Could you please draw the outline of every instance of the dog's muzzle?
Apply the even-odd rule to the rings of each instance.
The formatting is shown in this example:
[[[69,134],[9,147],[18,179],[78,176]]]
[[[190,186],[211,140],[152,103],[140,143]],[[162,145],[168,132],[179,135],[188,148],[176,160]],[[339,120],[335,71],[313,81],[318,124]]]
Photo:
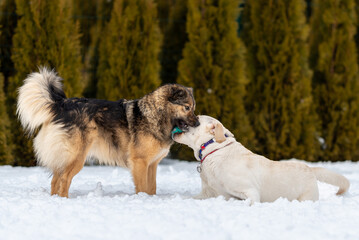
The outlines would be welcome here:
[[[189,126],[187,122],[185,120],[181,119],[176,119],[175,123],[175,127],[176,126],[183,131],[187,131],[189,130]]]
[[[176,126],[181,129],[181,130],[185,132],[189,130],[189,127],[198,127],[200,124],[199,120],[197,116],[196,116],[189,118],[185,120],[186,119],[176,119],[175,122],[175,126]]]
[[[194,116],[189,119],[189,123],[190,127],[198,127],[200,125],[199,118],[197,116],[193,115]]]
[[[201,126],[200,125],[200,124],[199,120],[197,120],[194,126],[195,127]]]

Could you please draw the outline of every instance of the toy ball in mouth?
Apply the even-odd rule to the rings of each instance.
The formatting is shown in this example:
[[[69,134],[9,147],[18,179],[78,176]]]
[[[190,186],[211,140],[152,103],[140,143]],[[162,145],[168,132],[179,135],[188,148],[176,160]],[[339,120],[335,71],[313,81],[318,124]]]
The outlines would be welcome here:
[[[175,134],[178,133],[182,133],[183,131],[178,127],[176,127],[172,130],[171,135],[172,140],[173,139]]]

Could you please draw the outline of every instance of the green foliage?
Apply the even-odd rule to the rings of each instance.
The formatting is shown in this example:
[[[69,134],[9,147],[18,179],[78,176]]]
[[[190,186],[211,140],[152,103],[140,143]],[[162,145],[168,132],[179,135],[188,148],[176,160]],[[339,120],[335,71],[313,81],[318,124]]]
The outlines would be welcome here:
[[[359,78],[358,71],[357,52],[354,38],[356,30],[355,0],[346,0],[324,1],[315,0],[313,4],[313,13],[311,21],[312,29],[310,43],[311,41],[311,65],[314,70],[314,75],[313,82],[316,107],[321,121],[322,137],[325,142],[322,146],[323,150],[321,157],[322,160],[340,161],[349,159],[354,160],[359,160],[359,152],[358,147],[359,141],[359,105],[358,90]]]
[[[2,73],[0,71],[0,165],[5,165],[12,164],[12,152],[11,137],[9,129],[10,123],[7,112],[6,105],[4,89],[4,77]],[[2,27],[0,30],[0,37],[2,40]],[[2,3],[3,4],[4,3],[0,2],[0,7]],[[0,60],[0,64],[1,66],[1,62]]]
[[[357,21],[356,22],[356,35],[355,39],[357,50],[358,52],[359,46],[359,0],[356,0],[355,6],[356,12]],[[357,54],[358,58],[358,65],[359,63],[359,54]]]
[[[319,160],[339,161],[349,159],[359,161],[359,66],[359,53],[359,0],[205,0],[50,0],[0,0],[0,164],[30,166],[35,165],[31,142],[25,135],[15,115],[17,89],[29,73],[44,65],[54,68],[64,79],[65,93],[70,97],[81,96],[82,90],[85,97],[97,97],[112,100],[123,98],[131,99],[141,97],[158,87],[160,83],[180,83],[194,88],[198,114],[208,114],[221,120],[245,146],[273,159],[290,158],[294,157],[312,161]],[[193,153],[186,147],[174,145],[171,151],[173,157],[193,160]],[[245,10],[238,19],[238,13],[241,9]],[[241,39],[237,37],[239,30]]]
[[[97,94],[97,82],[98,80],[97,75],[97,71],[99,63],[99,51],[100,41],[104,33],[105,24],[106,25],[110,19],[112,9],[114,1],[102,0],[98,0],[96,3],[96,15],[92,17],[96,19],[96,24],[92,26],[90,32],[88,28],[86,31],[88,31],[87,36],[83,41],[87,42],[85,53],[84,66],[85,70],[84,79],[86,79],[86,86],[83,93],[84,96],[90,98],[95,98]],[[87,24],[84,24],[83,28],[85,28]]]
[[[315,117],[312,106],[311,85],[311,79],[312,73],[308,65],[308,51],[307,40],[309,29],[306,23],[305,10],[305,2],[301,0],[247,0],[243,20],[245,22],[243,36],[245,42],[248,49],[248,68],[251,81],[248,87],[247,108],[251,122],[259,142],[259,152],[273,159],[279,159],[298,158],[312,161],[316,159],[319,146],[315,134]]]
[[[10,123],[7,113],[6,109],[5,100],[5,95],[3,89],[4,82],[4,78],[2,74],[0,72],[0,165],[8,164],[12,164],[13,159],[12,158],[12,152],[11,137],[9,129]]]
[[[158,87],[160,83],[159,75],[160,65],[158,59],[160,49],[161,35],[156,17],[157,15],[156,6],[152,0],[115,0],[110,20],[102,37],[102,41],[100,45],[100,60],[98,70],[98,88],[97,97],[112,100],[117,100],[123,98],[127,98],[131,99],[141,97]]]
[[[102,1],[77,0],[73,1],[73,19],[78,22],[79,22],[79,30],[81,33],[80,41],[81,45],[81,49],[82,57],[85,58],[85,54],[86,54],[91,44],[91,30],[96,23],[97,17],[96,18],[97,12],[96,12],[98,5],[100,5]]]
[[[71,14],[71,2],[68,0],[56,0],[48,1],[36,0],[32,1],[24,0],[16,0],[17,13],[20,17],[13,39],[12,59],[16,71],[16,75],[10,79],[8,92],[9,116],[12,121],[11,130],[14,136],[14,141],[15,147],[14,151],[15,159],[15,164],[24,165],[34,165],[34,158],[32,150],[31,141],[26,139],[23,132],[15,115],[17,88],[21,86],[23,81],[30,72],[37,71],[38,66],[46,65],[55,68],[64,80],[64,89],[68,97],[80,96],[82,89],[82,85],[80,81],[81,60],[78,27],[73,21]]]
[[[14,74],[14,65],[11,59],[11,53],[12,39],[17,23],[16,5],[14,0],[4,0],[0,2],[0,30],[1,34],[0,39],[0,58],[1,56],[0,72],[3,73],[4,79],[4,89],[7,89],[8,81],[9,77]]]
[[[170,13],[172,8],[175,3],[175,2],[179,2],[175,0],[154,0],[157,6],[157,14],[159,21],[159,26],[162,33],[164,33],[165,32],[170,20]],[[184,1],[178,0],[183,4],[184,3],[186,2]]]
[[[179,76],[177,82],[184,85],[193,87],[196,101],[197,113],[202,114],[209,115],[216,118],[222,122],[224,126],[231,130],[239,141],[249,148],[253,148],[254,140],[254,136],[244,109],[243,98],[245,95],[245,85],[248,81],[245,72],[245,48],[242,42],[237,35],[238,23],[237,23],[239,0],[218,0],[206,1],[196,0],[188,2],[187,28],[188,40],[183,51],[183,58],[179,63]]]
[[[80,96],[82,91],[82,85],[80,81],[80,74],[81,64],[78,25],[74,23],[71,14],[71,5],[69,0],[59,0],[47,1],[35,0],[30,2],[26,0],[16,0],[18,14],[21,18],[18,23],[13,40],[13,54],[12,58],[17,73],[11,84],[13,89],[21,85],[22,81],[31,71],[36,71],[39,65],[47,65],[56,69],[56,70],[64,80],[64,90],[68,96]]]
[[[168,19],[168,23],[164,28],[163,26],[164,37],[161,55],[161,75],[162,83],[175,83],[178,76],[178,63],[182,58],[182,51],[186,42],[188,41],[186,30],[187,4],[187,1],[177,0],[174,4],[170,9]]]

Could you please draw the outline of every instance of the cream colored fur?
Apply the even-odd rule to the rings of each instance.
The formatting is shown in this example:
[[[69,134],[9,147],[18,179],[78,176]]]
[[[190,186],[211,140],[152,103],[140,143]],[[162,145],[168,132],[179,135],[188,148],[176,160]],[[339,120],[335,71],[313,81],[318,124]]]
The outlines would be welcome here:
[[[314,201],[318,200],[319,196],[317,180],[332,184],[339,187],[338,194],[343,194],[349,189],[349,181],[343,176],[323,168],[311,168],[303,163],[292,161],[272,161],[245,148],[243,145],[236,141],[232,134],[217,120],[208,116],[198,116],[201,124],[198,128],[192,128],[187,132],[174,136],[175,141],[187,145],[193,149],[197,160],[199,160],[198,153],[201,145],[214,137],[217,141],[207,146],[203,153],[204,156],[216,149],[220,149],[206,157],[201,167],[202,192],[196,197],[200,199],[215,197],[222,195],[227,199],[234,197],[240,199],[250,199],[251,205],[255,202],[272,202],[281,197],[291,200],[297,200],[301,201],[308,200]],[[223,138],[225,132],[229,137]]]
[[[24,85],[18,89],[19,91],[17,105],[17,113],[22,125],[31,135],[35,129],[42,125],[42,124],[51,120],[53,116],[50,111],[49,104],[53,103],[53,102],[47,89],[48,84],[52,82],[57,89],[62,89],[61,82],[60,84],[61,78],[57,76],[55,72],[51,71],[45,67],[39,69],[39,73],[35,72],[30,74],[24,81]]]
[[[53,171],[63,171],[64,167],[68,165],[70,160],[71,160],[72,146],[69,145],[68,137],[65,131],[63,131],[61,124],[56,124],[50,123],[42,128],[34,140],[34,148],[38,161],[41,166],[45,166]]]

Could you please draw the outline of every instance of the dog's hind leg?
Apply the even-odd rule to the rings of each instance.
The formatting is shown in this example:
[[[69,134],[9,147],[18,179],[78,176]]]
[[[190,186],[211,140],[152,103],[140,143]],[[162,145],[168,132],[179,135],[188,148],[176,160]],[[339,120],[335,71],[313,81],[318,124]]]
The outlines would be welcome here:
[[[61,175],[58,181],[58,195],[62,197],[68,197],[68,194],[71,183],[74,176],[83,168],[85,160],[85,157],[82,155],[73,160],[71,164],[67,166]]]
[[[200,200],[214,197],[218,197],[219,195],[214,189],[209,186],[205,178],[206,177],[202,177],[202,181],[201,186],[202,184],[202,189],[201,193],[193,197],[195,199],[196,199]]]
[[[244,189],[240,191],[236,190],[227,189],[228,193],[233,197],[237,198],[241,200],[244,200],[249,199],[250,201],[250,205],[252,205],[256,202],[260,202],[260,195],[258,191],[258,190],[250,188],[251,189]]]
[[[60,177],[60,173],[56,171],[55,172],[54,170],[52,179],[51,184],[51,195],[59,194],[58,193],[59,188],[58,181]]]
[[[313,201],[317,201],[319,198],[319,192],[317,183],[316,183],[308,186],[308,189],[304,192],[298,197],[298,201],[304,201],[308,200]]]
[[[260,195],[258,191],[256,190],[250,189],[246,191],[244,191],[244,195],[246,195],[249,200],[250,198],[250,203],[251,207],[255,202],[260,202]]]
[[[83,168],[86,158],[87,155],[91,147],[92,143],[92,141],[88,141],[82,142],[84,137],[81,135],[77,135],[77,138],[72,139],[74,140],[73,144],[74,148],[70,149],[69,152],[73,154],[68,154],[69,158],[70,157],[72,156],[72,160],[70,161],[69,162],[62,172],[60,177],[58,181],[58,192],[59,196],[64,197],[68,197],[68,194],[71,183],[74,176]],[[88,135],[86,139],[93,139],[92,137]]]

